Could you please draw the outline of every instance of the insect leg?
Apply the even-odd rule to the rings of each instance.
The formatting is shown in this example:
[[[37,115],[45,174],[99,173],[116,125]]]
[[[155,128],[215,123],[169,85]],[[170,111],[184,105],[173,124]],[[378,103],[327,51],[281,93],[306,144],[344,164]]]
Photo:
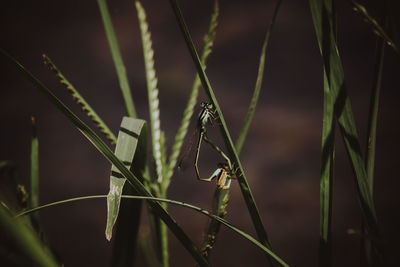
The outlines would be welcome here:
[[[198,168],[198,161],[200,149],[201,143],[205,134],[206,133],[202,130],[201,130],[199,135],[198,144],[197,144],[195,160],[194,165],[196,173],[198,179],[201,180]]]

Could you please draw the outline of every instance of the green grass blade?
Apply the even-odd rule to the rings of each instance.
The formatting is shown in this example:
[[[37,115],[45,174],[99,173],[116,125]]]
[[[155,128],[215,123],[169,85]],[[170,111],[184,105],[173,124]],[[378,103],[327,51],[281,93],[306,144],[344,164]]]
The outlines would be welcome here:
[[[98,115],[94,110],[87,102],[70,82],[66,78],[57,67],[53,62],[47,55],[43,54],[44,63],[56,74],[59,79],[61,84],[63,84],[76,102],[80,105],[82,109],[93,122],[112,144],[116,144],[116,137],[109,128]]]
[[[31,175],[30,179],[31,185],[29,207],[34,207],[39,206],[39,149],[39,143],[37,133],[36,119],[33,117],[31,118],[32,126],[31,149]],[[43,232],[40,226],[39,218],[39,214],[35,214],[31,217],[32,225],[41,236]]]
[[[265,61],[266,51],[275,22],[282,0],[278,0],[274,10],[273,16],[270,24],[268,28],[262,48],[259,62],[259,66],[258,71],[255,88],[253,94],[249,108],[243,125],[238,138],[235,145],[237,153],[240,154],[242,148],[248,132],[251,123],[253,118],[261,89],[264,71],[265,65]]]
[[[29,207],[34,207],[39,205],[39,144],[37,134],[36,118],[32,117],[32,128],[31,149],[31,186],[30,203]]]
[[[49,98],[49,99],[77,128],[102,154],[111,164],[115,165],[122,174],[124,176],[128,179],[128,181],[139,195],[148,196],[152,194],[148,192],[143,185],[135,175],[125,167],[124,163],[118,159],[110,149],[92,129],[90,128],[82,121],[57,98],[50,90],[28,71],[18,62],[4,51],[5,50],[0,49],[0,53],[2,54],[13,63],[20,72],[40,91]],[[153,211],[165,222],[171,231],[198,263],[202,266],[210,266],[206,259],[201,255],[200,251],[169,214],[166,210],[161,207],[160,204],[154,201],[147,201]]]
[[[383,72],[384,52],[385,43],[379,42],[377,48],[374,69],[372,88],[370,102],[368,121],[368,132],[366,155],[366,166],[369,188],[372,194],[373,190],[374,175],[375,159],[376,137],[376,132],[378,116],[379,104],[379,99]]]
[[[157,182],[160,183],[163,181],[164,167],[162,163],[162,155],[161,150],[163,149],[161,146],[161,139],[160,118],[159,101],[158,97],[159,91],[157,87],[157,81],[156,72],[154,68],[154,61],[153,57],[154,53],[152,46],[151,36],[148,25],[146,21],[146,15],[145,11],[139,1],[135,1],[136,6],[140,29],[142,41],[143,51],[145,66],[149,105],[150,119],[152,142],[153,155],[155,163],[157,176]]]
[[[7,250],[13,249],[18,256],[14,257],[23,265],[20,266],[32,266],[55,267],[59,266],[49,250],[40,240],[40,239],[34,230],[22,222],[21,218],[15,218],[14,216],[7,208],[0,204],[0,235],[2,238],[2,242],[0,243],[0,247],[7,246]],[[2,261],[3,262],[8,260],[3,258]]]
[[[145,121],[127,117],[123,117],[120,128],[115,151],[115,155],[124,163],[126,167],[132,170],[133,164],[132,164],[138,142],[139,137],[143,128],[145,125]],[[107,199],[107,211],[106,237],[110,242],[113,227],[117,219],[119,211],[122,192],[126,179],[113,164],[111,169],[110,184],[110,188]]]
[[[334,2],[327,0],[322,2],[317,0],[310,0],[310,5],[317,37],[324,63],[324,70],[326,73],[326,79],[329,85],[329,92],[327,96],[331,99],[335,116],[338,122],[341,132],[354,174],[356,182],[357,194],[366,227],[369,235],[376,240],[378,230],[376,214],[374,205],[372,195],[368,187],[367,176],[358,139],[353,115],[349,98],[348,98],[344,81],[344,75],[340,57],[338,53],[335,37],[333,16],[334,11],[332,8]]]
[[[122,199],[120,205],[117,221],[114,228],[115,228],[111,266],[131,266],[135,260],[136,254],[136,247],[141,214],[142,204],[141,200],[128,201]],[[126,163],[128,160],[132,162],[129,166],[131,171],[139,178],[140,182],[143,182],[142,176],[146,165],[147,139],[147,131],[145,121],[128,117],[124,117],[122,122],[116,150],[116,155]],[[133,195],[136,193],[131,186],[124,186],[122,193],[126,195]],[[126,179],[113,177],[111,180],[120,179]],[[118,197],[120,200],[120,194]]]
[[[133,199],[137,199],[150,200],[160,202],[164,202],[175,205],[190,209],[207,216],[220,222],[229,229],[235,232],[240,235],[272,257],[273,257],[280,266],[290,266],[287,264],[274,253],[251,236],[233,225],[229,222],[199,207],[180,201],[173,200],[169,199],[159,198],[147,196],[142,196],[122,195],[122,198]],[[72,198],[54,202],[19,213],[17,217],[25,216],[26,215],[46,208],[68,203],[78,201],[84,200],[106,198],[106,195],[94,195],[92,196],[88,196]]]
[[[331,91],[329,87],[329,83],[325,71],[324,73],[324,107],[323,114],[322,137],[321,169],[320,184],[320,231],[319,254],[319,266],[331,266],[332,258],[331,251],[332,243],[332,230],[331,226],[332,222],[332,212],[333,190],[334,169],[335,147],[335,130],[334,107],[333,97],[331,95]]]
[[[377,44],[373,74],[372,88],[371,93],[369,110],[368,123],[366,153],[366,160],[365,160],[369,189],[372,195],[373,194],[374,186],[374,175],[375,161],[376,139],[376,133],[378,116],[379,104],[379,100],[381,85],[383,71],[384,53],[385,44],[384,40],[379,40]],[[364,266],[374,266],[374,261],[376,261],[372,252],[372,245],[371,241],[367,238],[363,238],[363,248],[361,256],[361,261]],[[367,235],[363,226],[363,237]]]
[[[200,61],[187,28],[180,10],[175,0],[170,0],[170,3],[174,12],[179,25],[188,48],[193,60],[203,87],[211,103],[215,106],[218,118],[217,120],[220,127],[221,134],[224,140],[228,153],[228,155],[232,162],[238,169],[236,173],[237,178],[243,196],[259,239],[263,245],[270,249],[271,247],[269,240],[260,215],[248,183],[242,166],[233,144],[232,139],[226,125],[222,112],[215,96],[211,88],[211,86]]]
[[[112,23],[109,11],[107,5],[106,0],[97,0],[99,7],[105,30],[107,38],[116,70],[125,105],[126,110],[128,117],[136,117],[136,113],[127,76],[125,66],[123,62],[118,43],[114,29]]]
[[[353,6],[354,10],[358,13],[359,13],[363,20],[371,26],[374,33],[376,34],[384,40],[389,47],[390,45],[399,56],[400,54],[399,46],[398,48],[396,45],[385,31],[374,18],[370,16],[366,8],[362,5],[353,0],[349,0]]]
[[[196,75],[186,107],[184,111],[182,120],[179,128],[176,135],[169,160],[168,172],[166,176],[168,180],[172,175],[176,166],[178,158],[182,148],[183,142],[187,133],[191,118],[194,112],[197,101],[198,91],[201,84],[199,77],[196,73]],[[201,62],[205,69],[207,59],[211,52],[215,37],[218,23],[219,8],[218,1],[215,1],[207,35],[206,34],[205,41],[203,51],[201,57]],[[165,187],[169,186],[167,184]]]

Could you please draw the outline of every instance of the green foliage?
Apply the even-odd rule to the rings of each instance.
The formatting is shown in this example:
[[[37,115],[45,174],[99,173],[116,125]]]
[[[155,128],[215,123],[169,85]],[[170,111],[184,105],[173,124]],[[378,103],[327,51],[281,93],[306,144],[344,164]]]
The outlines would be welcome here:
[[[271,250],[271,247],[265,228],[260,215],[253,196],[246,178],[244,171],[233,143],[232,139],[228,130],[221,110],[213,91],[212,91],[210,83],[206,75],[195,48],[180,10],[175,0],[170,0],[171,5],[188,48],[191,55],[201,81],[203,87],[210,101],[214,106],[216,111],[217,121],[220,127],[220,131],[228,151],[228,156],[231,160],[234,166],[237,166],[236,176],[249,212],[258,236],[262,244]]]
[[[61,101],[39,80],[17,61],[0,48],[0,53],[6,58],[70,120],[75,126],[111,164],[110,191],[108,195],[90,196],[64,200],[39,206],[39,155],[35,119],[32,120],[31,161],[31,192],[27,194],[14,165],[7,161],[0,162],[0,173],[8,173],[15,181],[16,192],[22,212],[16,218],[4,202],[0,204],[0,230],[10,244],[13,251],[6,257],[23,265],[29,263],[39,266],[59,266],[54,257],[43,241],[38,214],[33,212],[44,208],[74,201],[107,197],[107,214],[106,237],[110,241],[114,229],[114,243],[112,259],[112,266],[130,266],[134,261],[137,243],[154,266],[169,266],[168,229],[182,244],[199,266],[210,266],[208,259],[221,225],[233,231],[263,251],[271,266],[289,266],[273,252],[269,239],[239,157],[252,121],[262,86],[267,49],[282,0],[277,0],[273,16],[262,45],[254,93],[235,146],[220,107],[205,71],[207,60],[214,42],[219,12],[218,1],[215,1],[201,59],[198,55],[176,0],[169,0],[197,72],[170,154],[167,153],[167,140],[161,128],[158,85],[151,36],[145,10],[139,1],[135,1],[143,49],[150,119],[151,151],[152,164],[147,163],[147,130],[146,121],[137,119],[127,75],[107,6],[106,0],[97,0],[126,108],[127,117],[123,117],[119,131],[118,139],[86,101],[49,58],[44,55],[45,62],[55,73],[77,102],[111,143],[116,145],[115,152],[87,125]],[[380,39],[374,67],[368,123],[368,140],[366,157],[362,155],[350,101],[345,84],[344,72],[336,38],[335,0],[309,0],[313,22],[323,62],[323,111],[320,189],[320,233],[319,266],[332,266],[332,231],[333,185],[335,177],[335,131],[338,124],[354,175],[356,187],[355,193],[358,198],[363,216],[362,251],[362,261],[367,266],[381,265],[377,218],[373,198],[373,191],[378,105],[382,77],[384,46],[388,45],[398,54],[398,35],[393,36],[370,15],[366,8],[355,1],[350,0],[353,7]],[[224,219],[229,201],[229,189],[217,188],[214,196],[212,213],[184,202],[168,199],[167,194],[197,101],[201,84],[209,101],[215,108],[215,118],[225,145],[226,154],[204,135],[204,139],[228,161],[240,188],[257,235],[258,240]],[[206,233],[200,249],[187,235],[167,210],[167,203],[191,209],[210,218]],[[147,203],[152,242],[138,238],[142,201]],[[0,255],[9,249],[0,244]],[[31,220],[25,220],[22,215],[31,214]],[[28,202],[30,210],[24,211]],[[389,25],[393,18],[389,16]]]
[[[130,117],[136,117],[136,113],[135,109],[127,76],[125,66],[123,62],[117,39],[111,19],[110,14],[108,10],[106,0],[98,0],[98,3],[105,30],[111,53],[113,59],[117,74],[122,94],[124,101],[127,114]]]
[[[14,261],[7,263],[10,264],[19,264],[22,266],[33,266],[54,267],[59,266],[54,257],[46,246],[41,241],[36,233],[29,225],[25,224],[21,218],[15,218],[11,211],[6,208],[3,204],[0,204],[0,233],[4,243],[0,244],[0,250],[5,249],[7,254],[1,257],[8,256],[4,259],[14,259],[9,257],[14,253],[15,254]],[[3,247],[5,244],[7,247]]]
[[[145,121],[128,117],[124,117],[121,124],[115,151],[115,155],[124,163],[126,167],[133,171],[133,160],[142,130],[145,125]],[[122,192],[126,179],[113,164],[111,169],[110,184],[110,190],[107,197],[107,204],[108,210],[107,215],[106,238],[110,241],[112,234],[113,227],[117,219],[119,211]]]

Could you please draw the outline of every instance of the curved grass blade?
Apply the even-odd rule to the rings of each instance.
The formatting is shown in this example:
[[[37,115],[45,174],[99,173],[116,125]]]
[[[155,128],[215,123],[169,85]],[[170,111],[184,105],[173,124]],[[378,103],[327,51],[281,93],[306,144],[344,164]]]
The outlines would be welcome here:
[[[60,81],[66,88],[76,102],[80,105],[82,109],[93,122],[112,144],[116,144],[116,137],[94,110],[80,94],[76,89],[66,78],[47,55],[43,54],[44,63],[56,74]]]
[[[160,184],[163,180],[164,173],[162,161],[162,155],[161,150],[163,149],[161,146],[161,138],[159,101],[158,97],[159,91],[157,87],[157,81],[156,72],[154,68],[154,61],[153,57],[154,53],[152,46],[151,36],[146,19],[146,15],[145,11],[139,1],[135,1],[139,23],[141,34],[145,66],[149,105],[150,119],[152,142],[153,155],[155,163],[157,176],[157,182]]]
[[[310,6],[319,45],[322,56],[323,56],[324,70],[326,74],[326,82],[329,92],[325,94],[329,101],[330,105],[329,109],[334,112],[329,116],[332,121],[334,115],[337,119],[354,174],[356,182],[357,194],[364,220],[369,236],[376,240],[378,233],[377,219],[372,195],[368,187],[366,171],[362,157],[356,129],[349,98],[348,98],[344,81],[344,74],[336,43],[333,16],[334,18],[333,2],[329,0],[324,1],[310,0]],[[376,250],[378,245],[374,244]]]
[[[168,171],[166,175],[166,180],[169,181],[173,173],[176,166],[179,155],[182,148],[183,142],[188,131],[189,124],[191,119],[194,112],[197,101],[198,91],[201,84],[199,77],[196,73],[196,77],[193,84],[187,105],[184,111],[182,120],[179,128],[175,137],[174,143],[172,147],[172,151],[169,160]],[[218,20],[219,10],[218,1],[215,1],[207,35],[206,34],[205,42],[203,50],[201,57],[201,62],[204,67],[206,67],[206,62],[208,57],[212,51],[212,47],[214,42]],[[165,188],[167,188],[169,183],[164,185]]]
[[[395,41],[394,43],[392,40],[385,31],[374,18],[370,16],[366,8],[362,5],[353,0],[349,0],[353,6],[354,10],[358,13],[359,13],[363,20],[371,26],[374,33],[376,34],[384,40],[388,46],[392,47],[397,54],[400,55],[400,51],[398,46],[397,48]]]
[[[145,125],[145,121],[127,117],[123,117],[121,124],[116,146],[115,154],[125,165],[128,168],[132,171],[133,164],[133,160],[138,142],[139,137],[143,128]],[[112,230],[118,216],[122,192],[126,179],[113,164],[111,169],[110,184],[110,190],[107,197],[107,213],[106,238],[110,241],[112,234]]]
[[[2,243],[0,243],[0,247],[6,246],[7,251],[10,252],[14,249],[17,256],[15,258],[24,266],[32,266],[55,267],[59,266],[49,249],[40,241],[40,239],[33,229],[23,223],[21,219],[14,216],[7,208],[0,204],[0,235],[2,238]],[[3,258],[1,262],[8,260]],[[15,262],[9,262],[11,266],[11,263],[15,264]]]
[[[251,236],[233,225],[229,222],[199,207],[180,201],[173,200],[169,199],[159,198],[146,196],[142,196],[122,195],[122,198],[133,199],[137,199],[150,200],[160,202],[164,202],[194,210],[195,211],[207,216],[220,222],[229,229],[235,232],[243,237],[265,252],[267,254],[274,258],[280,266],[290,266],[287,264],[274,253]],[[85,200],[94,199],[106,198],[106,195],[94,195],[92,196],[88,196],[72,198],[64,200],[54,202],[34,208],[30,210],[19,213],[17,217],[25,216],[25,215],[50,207],[77,201]]]
[[[102,154],[109,162],[116,166],[123,176],[125,176],[130,184],[139,195],[148,196],[152,196],[134,174],[126,168],[123,162],[118,159],[110,149],[94,131],[90,128],[70,110],[43,84],[18,62],[4,51],[5,50],[0,49],[0,53],[2,54],[13,63],[20,72],[38,89],[49,98],[49,99],[78,129]],[[158,215],[165,223],[176,237],[188,251],[197,262],[202,266],[209,266],[208,262],[201,254],[199,250],[192,241],[178,225],[174,219],[169,214],[159,203],[149,200],[148,203],[154,213]]]
[[[127,76],[125,66],[123,62],[118,43],[112,23],[109,11],[107,5],[106,0],[97,0],[99,7],[105,30],[107,38],[116,70],[125,105],[126,110],[128,117],[136,117],[136,113]]]
[[[138,238],[142,205],[142,200],[137,200],[131,201],[121,200],[119,213],[118,214],[118,219],[115,225],[115,230],[112,255],[111,266],[132,266],[136,256],[136,249]],[[121,126],[119,139],[120,145],[117,144],[116,155],[125,162],[131,160],[129,167],[132,173],[136,175],[143,184],[143,173],[146,165],[147,141],[147,131],[145,121],[128,117],[124,117]],[[121,194],[130,195],[136,194],[131,186],[124,186]],[[118,179],[126,179],[124,178],[111,178],[111,180]],[[133,136],[136,132],[137,137]],[[120,195],[117,197],[120,199]],[[134,156],[131,155],[133,152]]]
[[[261,89],[263,76],[264,72],[266,51],[275,22],[282,0],[277,0],[272,19],[267,31],[261,52],[257,77],[255,87],[250,105],[243,125],[238,138],[235,145],[237,153],[240,154],[243,144],[245,140],[251,123],[254,115],[255,110],[259,97]]]
[[[218,119],[217,120],[220,127],[221,134],[224,140],[228,153],[228,155],[232,162],[238,169],[236,173],[240,188],[245,201],[258,236],[262,244],[271,250],[271,246],[266,231],[248,183],[242,166],[233,143],[221,110],[212,89],[203,67],[199,59],[181,12],[175,0],[170,0],[170,3],[175,15],[180,28],[199,75],[203,87],[210,101],[214,106],[216,110]]]

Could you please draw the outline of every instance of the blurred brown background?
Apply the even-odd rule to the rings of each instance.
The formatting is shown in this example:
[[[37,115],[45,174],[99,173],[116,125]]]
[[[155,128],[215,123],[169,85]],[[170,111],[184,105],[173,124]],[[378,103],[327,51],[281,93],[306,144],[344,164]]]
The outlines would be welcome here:
[[[319,222],[319,184],[322,113],[322,63],[307,1],[283,1],[268,50],[263,87],[257,111],[241,156],[245,170],[274,249],[279,256],[292,266],[317,266]],[[94,1],[3,1],[0,11],[0,46],[14,56],[38,77],[87,122],[86,118],[53,74],[42,64],[41,53],[47,53],[116,134],[124,112],[124,107],[98,8]],[[14,67],[1,56],[0,139],[0,160],[15,160],[23,177],[29,176],[30,138],[30,115],[37,116],[40,142],[41,204],[72,197],[108,193],[110,165],[56,108],[16,71]],[[271,19],[275,1],[221,1],[219,23],[214,50],[208,61],[207,72],[223,111],[232,135],[235,140],[245,116],[255,83],[259,56],[266,29]],[[398,197],[398,174],[394,171],[398,163],[399,132],[397,98],[399,61],[390,48],[386,50],[378,129],[375,201],[386,253],[387,266],[396,264],[399,234]],[[151,31],[160,91],[161,127],[166,133],[168,145],[171,145],[196,72],[167,1],[143,1]],[[47,209],[40,213],[49,241],[66,266],[108,266],[112,246],[105,239],[106,207],[105,200],[93,200]],[[337,8],[339,49],[342,56],[346,79],[362,146],[365,151],[368,106],[376,37],[346,1],[338,1]],[[359,242],[357,237],[346,234],[348,228],[359,229],[360,217],[353,178],[341,139],[338,134],[333,227],[334,235],[334,266],[358,266]],[[140,34],[133,1],[117,0],[108,2],[128,74],[137,111],[140,117],[148,119],[147,98]],[[265,258],[260,250],[223,227],[211,256],[213,266],[265,266]],[[215,184],[198,182],[191,167],[175,175],[169,191],[169,198],[183,201],[209,209]],[[195,42],[200,47],[208,26],[213,1],[182,1],[180,3]],[[227,220],[256,236],[237,184],[233,182]],[[193,240],[200,242],[207,219],[197,213],[177,207],[170,207],[170,211]],[[193,260],[172,235],[170,240],[171,266],[193,266]],[[201,171],[205,175],[214,171],[218,156],[207,148],[202,150]],[[218,130],[210,130],[210,136],[218,140]],[[9,190],[3,184],[1,192]],[[148,228],[143,224],[142,235]],[[206,100],[203,93],[198,100]],[[138,265],[144,264],[139,256]]]

